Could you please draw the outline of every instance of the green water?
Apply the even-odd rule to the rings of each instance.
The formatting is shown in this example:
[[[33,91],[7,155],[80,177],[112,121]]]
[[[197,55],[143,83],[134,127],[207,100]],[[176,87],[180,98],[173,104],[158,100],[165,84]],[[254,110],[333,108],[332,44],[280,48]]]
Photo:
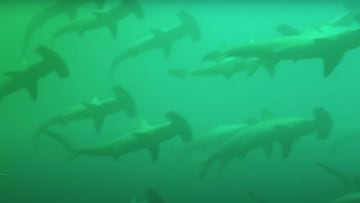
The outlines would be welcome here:
[[[61,36],[51,44],[51,37],[58,28],[71,22],[66,16],[55,17],[39,28],[32,37],[25,55],[21,54],[24,43],[24,35],[32,18],[47,7],[52,2],[0,2],[0,24],[2,28],[0,34],[0,72],[19,70],[27,64],[42,60],[34,50],[41,45],[49,47],[64,58],[70,70],[69,78],[60,79],[56,74],[50,74],[37,81],[38,98],[34,102],[25,90],[19,90],[3,98],[0,105],[0,201],[5,203],[48,202],[68,202],[95,203],[130,202],[134,198],[141,198],[149,188],[155,189],[169,203],[255,202],[247,192],[251,192],[271,202],[324,202],[345,193],[343,183],[317,167],[315,161],[325,163],[347,173],[355,173],[359,171],[357,142],[348,144],[335,154],[330,152],[330,146],[333,141],[358,127],[360,97],[358,77],[360,73],[359,49],[349,50],[330,76],[324,79],[321,59],[290,61],[281,61],[276,67],[275,77],[270,77],[265,68],[260,68],[250,77],[245,73],[238,73],[228,79],[222,76],[195,77],[177,78],[168,73],[172,68],[195,69],[204,65],[200,59],[212,50],[223,50],[253,41],[269,40],[281,36],[275,29],[279,24],[285,23],[304,30],[323,23],[344,12],[344,2],[278,1],[241,2],[229,1],[149,1],[141,0],[145,15],[143,20],[130,15],[117,23],[118,36],[115,40],[106,28],[79,35],[74,33]],[[121,85],[130,93],[136,104],[137,116],[131,119],[122,112],[116,113],[106,118],[101,131],[96,133],[92,120],[77,121],[64,126],[59,125],[53,128],[77,146],[91,146],[113,140],[137,129],[144,119],[151,125],[167,122],[165,114],[170,111],[176,111],[185,117],[192,129],[194,140],[206,131],[219,125],[245,123],[253,116],[258,121],[262,110],[267,109],[277,117],[292,117],[296,116],[313,119],[312,108],[323,107],[331,113],[334,125],[329,140],[320,140],[313,134],[306,136],[295,142],[291,153],[287,159],[282,158],[280,145],[276,144],[272,156],[268,158],[262,149],[253,150],[245,158],[233,160],[219,176],[215,165],[203,181],[198,178],[202,164],[213,152],[198,152],[184,156],[183,152],[190,143],[184,143],[178,136],[161,144],[159,160],[154,164],[147,150],[130,153],[114,160],[110,157],[79,156],[69,160],[69,153],[56,141],[46,136],[41,137],[39,147],[34,147],[33,137],[40,125],[47,119],[59,114],[65,109],[90,100],[95,97],[106,98],[115,96],[111,88],[116,85]],[[195,18],[199,25],[202,39],[194,43],[188,35],[172,44],[170,56],[165,57],[162,49],[151,50],[121,63],[112,75],[108,74],[113,60],[139,39],[148,34],[151,28],[169,29],[179,24],[177,13],[184,9]],[[77,17],[87,17],[97,9],[92,2],[80,7]],[[106,8],[113,8],[119,1],[107,1]]]

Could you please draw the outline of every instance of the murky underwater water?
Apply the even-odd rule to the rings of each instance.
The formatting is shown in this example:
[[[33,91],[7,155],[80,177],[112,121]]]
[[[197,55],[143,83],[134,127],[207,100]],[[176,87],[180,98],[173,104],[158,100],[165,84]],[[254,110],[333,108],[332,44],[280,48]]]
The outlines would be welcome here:
[[[276,1],[239,2],[231,1],[99,1],[61,2],[57,1],[3,2],[0,8],[1,34],[0,65],[2,74],[0,85],[1,112],[0,161],[0,202],[149,202],[153,203],[214,202],[329,202],[344,195],[358,194],[358,118],[360,114],[358,90],[359,60],[358,23],[359,4],[346,2]]]

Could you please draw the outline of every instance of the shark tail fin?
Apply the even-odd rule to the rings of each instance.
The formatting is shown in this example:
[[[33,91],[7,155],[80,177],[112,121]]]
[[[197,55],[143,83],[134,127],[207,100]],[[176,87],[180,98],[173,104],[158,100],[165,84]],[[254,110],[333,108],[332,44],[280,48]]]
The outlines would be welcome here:
[[[137,112],[136,106],[135,102],[128,91],[127,91],[122,87],[119,85],[113,87],[113,90],[117,97],[120,103],[121,102],[126,112],[129,117],[133,117],[136,116]]]
[[[52,50],[44,46],[39,46],[36,50],[43,58],[54,70],[61,78],[65,78],[69,76],[69,70],[67,65],[63,58],[61,57],[56,53]]]
[[[178,130],[179,134],[181,134],[182,140],[185,142],[190,142],[192,139],[192,131],[190,126],[186,120],[180,115],[177,113],[172,111],[172,112],[167,113],[166,116],[171,122],[174,127]]]
[[[332,130],[333,125],[333,121],[331,116],[329,112],[326,109],[322,108],[317,108],[313,110],[313,114],[315,115],[315,120],[317,128],[318,136],[319,139],[327,139],[330,134]]]
[[[172,69],[168,71],[170,75],[174,76],[175,77],[181,78],[185,78],[189,76],[189,72],[186,70],[178,68],[174,69]]]
[[[165,201],[163,197],[156,191],[152,189],[149,189],[147,192],[148,203],[165,203]]]
[[[76,151],[68,140],[67,140],[61,135],[60,134],[50,130],[46,128],[47,129],[43,129],[42,132],[43,133],[52,138],[56,141],[61,145],[63,146],[66,151],[70,153],[70,154],[69,158],[73,159],[74,158],[77,156],[77,152]]]
[[[177,14],[181,21],[183,27],[186,28],[191,36],[192,40],[195,42],[200,40],[201,38],[201,34],[199,26],[195,19],[185,11],[181,11]]]
[[[145,14],[142,6],[141,5],[138,0],[125,0],[121,1],[127,6],[136,17],[140,19],[144,19],[145,18]]]

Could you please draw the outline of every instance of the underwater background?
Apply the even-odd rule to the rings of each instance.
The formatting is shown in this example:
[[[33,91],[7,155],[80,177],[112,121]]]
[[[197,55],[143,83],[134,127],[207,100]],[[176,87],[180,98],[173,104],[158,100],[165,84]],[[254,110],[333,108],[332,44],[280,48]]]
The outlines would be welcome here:
[[[270,77],[262,67],[252,77],[243,72],[228,78],[220,76],[177,78],[169,74],[171,68],[196,68],[202,66],[201,57],[212,50],[229,48],[254,40],[265,40],[281,36],[275,29],[279,24],[285,23],[304,29],[316,23],[322,23],[344,11],[344,1],[165,1],[141,1],[141,3],[145,13],[144,20],[130,15],[118,23],[118,36],[114,40],[105,28],[79,35],[74,33],[62,36],[52,43],[51,36],[57,28],[70,21],[65,17],[56,17],[40,28],[33,37],[25,58],[21,53],[24,41],[24,34],[31,18],[51,3],[46,1],[5,1],[0,4],[0,19],[2,27],[0,34],[0,72],[18,69],[27,63],[32,63],[40,58],[33,50],[40,45],[51,47],[65,59],[71,72],[69,78],[59,79],[54,73],[37,81],[38,97],[34,103],[24,89],[2,99],[0,106],[0,174],[0,201],[5,203],[18,202],[130,202],[135,197],[141,196],[150,187],[159,192],[167,202],[179,203],[206,202],[254,202],[247,193],[254,192],[271,202],[322,202],[344,193],[343,185],[314,165],[318,160],[350,173],[360,172],[358,157],[359,150],[356,143],[351,143],[335,154],[330,153],[329,145],[338,138],[359,127],[358,120],[360,113],[359,102],[360,49],[355,49],[346,53],[342,61],[328,78],[323,78],[321,61],[317,59],[281,62],[277,65],[275,77]],[[246,158],[233,160],[219,176],[213,169],[203,181],[198,179],[202,161],[207,158],[208,153],[196,153],[184,156],[183,151],[189,143],[185,143],[178,137],[160,144],[160,158],[155,164],[146,150],[125,155],[116,160],[109,157],[96,157],[80,156],[70,160],[65,149],[52,139],[42,135],[39,147],[34,148],[33,137],[42,122],[74,104],[80,104],[96,96],[103,98],[114,96],[111,87],[119,84],[130,92],[137,105],[137,117],[129,118],[122,112],[107,117],[101,131],[96,133],[91,119],[56,127],[76,146],[87,146],[111,140],[138,128],[144,118],[151,124],[166,122],[165,113],[175,111],[184,116],[191,126],[194,138],[214,126],[230,123],[246,123],[249,117],[259,117],[262,109],[268,109],[277,116],[300,116],[312,119],[312,108],[325,107],[332,115],[334,127],[328,140],[319,140],[314,136],[306,136],[296,142],[290,156],[286,159],[281,158],[281,148],[276,144],[273,155],[269,157],[260,149],[250,152]],[[174,42],[170,56],[165,58],[161,49],[153,50],[122,62],[111,76],[108,71],[115,57],[140,38],[148,34],[151,28],[167,28],[178,24],[177,12],[185,10],[198,20],[202,39],[194,43],[189,36]],[[81,7],[78,16],[86,16],[98,8],[90,3]],[[119,2],[114,0],[106,3],[106,8],[110,8]]]

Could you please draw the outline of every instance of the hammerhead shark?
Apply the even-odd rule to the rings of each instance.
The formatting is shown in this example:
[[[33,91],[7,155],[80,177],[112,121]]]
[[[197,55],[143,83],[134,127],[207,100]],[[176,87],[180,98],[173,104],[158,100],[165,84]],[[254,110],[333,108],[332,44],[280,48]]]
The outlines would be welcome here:
[[[118,64],[124,60],[129,58],[136,57],[141,54],[148,51],[155,49],[162,48],[166,57],[168,57],[171,51],[172,44],[176,41],[188,35],[190,35],[194,42],[200,40],[200,32],[199,27],[197,23],[193,17],[184,11],[180,11],[177,15],[181,21],[179,25],[165,31],[157,29],[151,29],[151,35],[147,36],[140,40],[132,46],[128,48],[128,49],[115,59],[112,65],[111,74]]]
[[[315,118],[314,119],[300,118],[276,118],[264,120],[247,127],[234,136],[221,148],[215,152],[203,163],[203,167],[200,175],[200,179],[204,178],[213,164],[218,161],[220,162],[220,170],[232,160],[235,158],[244,158],[249,152],[262,147],[268,155],[272,155],[273,146],[276,142],[281,144],[283,158],[287,158],[291,152],[295,141],[299,140],[301,137],[317,132],[319,139],[326,139],[329,135],[332,129],[332,119],[329,113],[324,108],[317,108],[313,110]]]
[[[137,0],[122,0],[121,4],[105,12],[93,12],[93,14],[87,18],[80,19],[76,21],[64,26],[57,31],[56,31],[54,35],[53,40],[60,36],[65,34],[74,32],[80,35],[86,32],[106,27],[108,28],[113,38],[117,38],[117,31],[118,33],[117,26],[118,22],[125,18],[130,14],[135,14],[138,18],[143,19],[144,17],[144,12],[141,6]]]
[[[324,65],[324,69],[323,73],[324,77],[328,77],[340,62],[347,51],[357,48],[360,44],[360,27],[353,27],[349,28],[344,28],[332,29],[326,32],[315,32],[297,35],[286,36],[270,40],[250,43],[226,51],[227,56],[255,57],[262,58],[265,65],[270,75],[273,76],[275,72],[275,66],[282,60],[296,60],[317,58],[321,58]]]
[[[33,63],[23,70],[5,72],[4,74],[6,78],[0,82],[0,101],[6,96],[24,88],[28,91],[33,101],[37,100],[37,81],[52,72],[56,72],[60,78],[64,78],[68,77],[69,73],[68,67],[64,60],[56,53],[48,48],[43,46],[41,46],[36,49],[36,52],[43,58],[39,62]]]
[[[59,16],[64,15],[68,16],[71,20],[75,19],[77,15],[77,10],[85,4],[86,4],[93,1],[85,0],[78,0],[68,1],[56,0],[41,12],[31,18],[29,25],[25,33],[24,44],[22,52],[23,56],[24,55],[29,45],[29,43],[31,39],[37,30],[44,25],[50,20],[54,18]],[[99,8],[103,8],[105,4],[106,0],[94,0]]]
[[[203,134],[200,136],[195,137],[193,141],[186,148],[184,152],[186,154],[192,153],[196,151],[200,151],[203,152],[219,147],[234,136],[241,130],[247,127],[249,125],[240,123],[239,124],[235,124],[221,125],[211,129],[207,131]]]
[[[200,76],[216,76],[218,75],[223,76],[227,79],[231,78],[235,74],[239,72],[248,72],[249,76],[253,75],[261,64],[261,59],[253,57],[246,58],[242,57],[226,57],[220,59],[212,65],[207,67],[204,67],[192,70],[180,69],[173,69],[169,71],[170,74],[177,77]]]
[[[192,135],[191,128],[186,120],[176,112],[170,112],[165,115],[171,121],[153,126],[143,124],[143,125],[140,129],[123,136],[121,136],[117,139],[113,141],[96,146],[88,147],[74,147],[62,136],[48,129],[44,129],[42,132],[53,138],[69,152],[75,156],[78,155],[84,155],[96,157],[104,157],[109,156],[116,160],[123,155],[142,150],[149,150],[152,158],[153,162],[157,162],[159,155],[159,145],[164,142],[180,134],[182,139],[185,143],[191,141]]]
[[[136,114],[136,106],[134,101],[129,93],[125,89],[120,86],[114,86],[113,91],[116,95],[116,97],[113,97],[102,100],[98,99],[97,97],[92,100],[73,107],[69,109],[63,113],[50,119],[43,124],[39,129],[39,131],[54,125],[59,124],[64,125],[74,121],[88,119],[93,119],[95,126],[96,132],[100,131],[103,125],[105,118],[106,117],[119,111],[124,110],[129,117],[134,117]]]
[[[349,193],[350,192],[359,192],[360,190],[360,171],[359,173],[351,174],[346,173],[335,168],[326,164],[319,162],[317,162],[316,165],[324,171],[326,172],[344,184],[345,188],[345,192]]]
[[[335,29],[339,27],[347,27],[352,26],[356,23],[358,23],[358,18],[360,14],[360,6],[359,2],[355,1],[348,1],[345,5],[346,11],[340,15],[335,17],[331,19],[325,23],[322,23],[318,25],[317,24],[309,27],[309,28],[304,31],[300,31],[300,30],[290,25],[286,24],[282,24],[277,27],[277,31],[284,36],[298,35],[299,34],[310,32],[322,32],[326,31],[330,29]]]

